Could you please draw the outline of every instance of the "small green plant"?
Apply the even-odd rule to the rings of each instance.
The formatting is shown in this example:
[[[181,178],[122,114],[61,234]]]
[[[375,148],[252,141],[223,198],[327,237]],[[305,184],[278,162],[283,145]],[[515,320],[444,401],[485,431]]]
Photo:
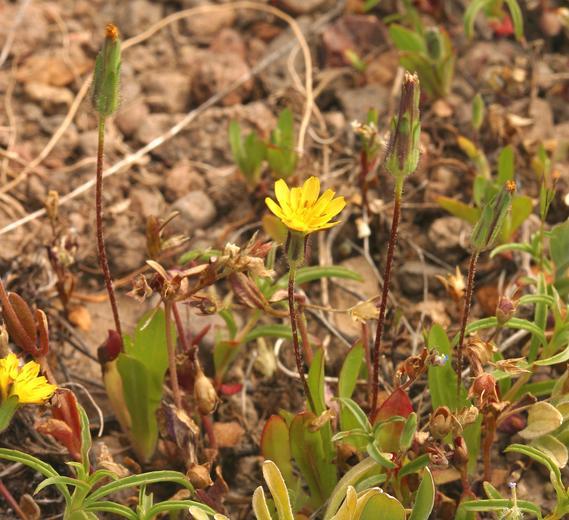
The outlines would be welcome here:
[[[286,179],[294,173],[298,160],[298,155],[294,147],[294,121],[292,111],[288,107],[279,114],[276,128],[272,131],[269,140],[264,140],[255,132],[251,132],[244,139],[238,121],[231,121],[229,128],[229,140],[234,160],[251,188],[256,187],[260,179],[263,163],[267,162],[272,172],[274,177]]]
[[[419,22],[413,30],[395,23],[389,26],[389,36],[400,53],[400,61],[402,66],[409,71],[417,73],[420,81],[422,90],[431,98],[445,98],[449,92],[454,74],[456,56],[449,37],[445,30],[437,27],[424,28]]]
[[[506,182],[513,182],[515,175],[515,154],[512,146],[506,146],[500,151],[496,167],[496,174],[492,175],[491,169],[487,158],[483,151],[467,138],[460,136],[457,141],[459,146],[474,164],[476,173],[473,183],[473,206],[450,197],[441,196],[437,198],[437,203],[448,212],[473,226],[479,221],[484,203],[497,194],[502,188]],[[507,242],[526,220],[533,210],[533,203],[531,198],[525,195],[514,194],[511,203],[511,211],[506,216],[499,235],[499,242]]]
[[[149,472],[131,476],[121,477],[109,470],[104,469],[92,470],[89,456],[91,441],[88,418],[84,410],[80,408],[82,438],[81,461],[66,463],[75,475],[71,477],[58,473],[53,466],[33,456],[17,450],[0,448],[0,459],[21,463],[40,473],[45,479],[36,487],[35,494],[49,486],[55,486],[64,499],[65,505],[63,516],[64,520],[79,520],[98,519],[97,513],[110,513],[119,517],[134,520],[153,520],[159,513],[186,510],[190,507],[196,507],[214,515],[210,508],[194,500],[174,500],[153,504],[151,495],[146,494],[147,486],[160,482],[171,482],[193,491],[191,484],[182,473],[166,470]],[[136,487],[140,488],[139,501],[135,512],[126,506],[107,499],[111,494]]]
[[[514,34],[518,40],[523,39],[524,35],[523,18],[521,9],[517,0],[472,0],[469,4],[464,16],[464,27],[465,33],[468,38],[472,38],[474,33],[474,24],[477,15],[482,11],[488,19],[493,20],[502,21],[506,15],[503,4],[506,4],[509,10],[513,26]]]
[[[241,133],[241,129],[238,121],[231,121],[229,128],[229,140],[234,160],[247,182],[251,187],[255,187],[258,183],[260,178],[263,161],[266,159],[267,151],[266,145],[255,132],[251,132],[244,139]]]

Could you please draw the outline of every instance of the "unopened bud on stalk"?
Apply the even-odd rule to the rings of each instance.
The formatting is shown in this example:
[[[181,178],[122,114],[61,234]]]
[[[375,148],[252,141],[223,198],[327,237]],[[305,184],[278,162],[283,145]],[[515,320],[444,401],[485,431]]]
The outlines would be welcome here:
[[[453,455],[453,463],[458,467],[462,467],[468,463],[468,450],[465,442],[463,436],[457,436],[454,440],[455,449]]]
[[[219,400],[214,387],[210,380],[203,372],[200,366],[197,364],[194,387],[194,396],[197,403],[198,409],[201,415],[210,415],[216,408]]]
[[[499,326],[505,325],[515,314],[517,306],[515,302],[510,299],[506,297],[501,297],[497,306],[496,311],[496,316]]]
[[[110,23],[106,25],[106,34],[102,49],[97,56],[94,71],[92,97],[92,103],[93,107],[103,118],[111,115],[117,110],[119,102],[120,71],[121,63],[121,45],[117,28],[114,24]]]
[[[398,116],[393,118],[391,133],[385,164],[388,171],[396,178],[398,183],[402,184],[405,177],[414,172],[418,164],[420,153],[420,134],[421,130],[419,109],[420,87],[417,75],[406,72],[403,82]]]
[[[516,186],[514,181],[507,181],[504,186],[484,207],[480,217],[473,231],[471,241],[473,247],[476,251],[481,252],[492,247],[501,229],[506,217],[512,201]]]

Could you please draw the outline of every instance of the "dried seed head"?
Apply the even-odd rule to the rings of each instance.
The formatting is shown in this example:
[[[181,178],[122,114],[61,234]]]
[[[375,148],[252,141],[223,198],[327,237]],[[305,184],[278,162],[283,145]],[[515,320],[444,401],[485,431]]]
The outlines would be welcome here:
[[[483,367],[487,365],[493,359],[493,355],[496,350],[496,348],[493,343],[484,341],[476,335],[470,338],[469,338],[465,348],[465,352],[475,369],[475,374],[483,371]]]
[[[435,409],[431,415],[429,423],[429,430],[432,436],[436,439],[442,439],[450,433],[453,427],[453,423],[456,421],[453,416],[448,407],[444,406],[440,406]]]
[[[208,377],[204,374],[198,364],[197,366],[194,387],[194,396],[196,400],[199,411],[201,415],[208,415],[214,412],[219,402],[217,394],[213,385]]]

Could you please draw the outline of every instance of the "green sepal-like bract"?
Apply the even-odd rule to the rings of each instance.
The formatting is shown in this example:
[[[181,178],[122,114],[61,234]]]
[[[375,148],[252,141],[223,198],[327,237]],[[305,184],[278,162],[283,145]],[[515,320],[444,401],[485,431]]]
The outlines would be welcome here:
[[[121,61],[121,44],[116,26],[112,24],[108,24],[106,28],[106,35],[103,46],[96,59],[93,79],[92,102],[93,107],[98,114],[103,118],[111,115],[117,110],[119,102],[120,73]]]

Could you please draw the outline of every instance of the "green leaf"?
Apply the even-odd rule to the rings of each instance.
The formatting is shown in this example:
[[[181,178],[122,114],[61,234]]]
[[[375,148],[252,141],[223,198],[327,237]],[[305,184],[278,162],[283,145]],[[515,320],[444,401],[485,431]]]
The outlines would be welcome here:
[[[2,459],[20,463],[38,472],[47,478],[55,477],[59,476],[58,472],[49,464],[29,454],[16,450],[4,448],[0,448],[0,459]],[[66,485],[59,483],[54,484],[64,497],[67,504],[71,501],[71,496]]]
[[[278,178],[286,178],[293,174],[296,167],[298,156],[294,148],[294,119],[291,109],[287,108],[280,113],[277,124],[277,128],[271,133],[271,141],[266,150],[266,155],[269,165]]]
[[[569,219],[563,223],[556,225],[551,231],[551,236],[549,242],[549,247],[551,258],[555,264],[556,271],[556,280],[558,280],[565,276],[566,272],[569,267]]]
[[[88,496],[85,501],[85,505],[91,505],[97,501],[110,494],[134,487],[158,483],[169,482],[180,485],[185,488],[193,492],[193,488],[186,476],[180,472],[167,470],[154,471],[122,478],[119,480],[106,484],[100,487]]]
[[[466,391],[461,389],[460,401],[457,395],[457,378],[451,362],[452,357],[451,346],[450,342],[446,333],[442,326],[435,324],[430,329],[427,342],[429,350],[435,349],[442,355],[447,356],[448,360],[444,365],[440,366],[431,365],[428,369],[428,377],[429,389],[431,396],[432,407],[435,409],[440,406],[448,406],[451,410],[456,411],[466,405]]]
[[[561,352],[555,355],[548,358],[542,359],[534,362],[533,364],[539,366],[548,366],[563,363],[569,360],[569,345],[567,348]]]
[[[398,24],[392,24],[389,28],[389,35],[398,50],[413,53],[426,54],[426,47],[424,42],[420,35]]]
[[[480,209],[475,207],[470,206],[462,202],[452,198],[440,196],[435,200],[439,206],[458,218],[474,226],[478,220],[480,215]]]
[[[352,347],[346,356],[340,372],[338,384],[338,396],[342,398],[351,398],[354,391],[363,361],[364,353],[364,349],[362,343],[358,343]]]
[[[471,512],[503,512],[513,507],[513,501],[509,499],[489,499],[485,500],[474,500],[462,502],[460,505],[459,510]],[[531,502],[523,500],[517,500],[517,506],[520,511],[534,515],[541,520],[542,516],[541,511],[538,506]]]
[[[272,520],[272,517],[270,513],[264,492],[263,488],[260,486],[256,488],[253,494],[252,505],[256,520]]]
[[[263,463],[262,469],[263,475],[274,501],[276,508],[279,520],[294,520],[294,516],[292,510],[289,495],[285,482],[277,466],[272,461],[268,460]]]
[[[407,419],[400,437],[400,447],[401,451],[405,451],[409,449],[411,445],[415,435],[417,428],[417,414],[414,412],[412,412]]]
[[[311,431],[311,424],[316,417],[311,413],[306,412],[296,415],[290,426],[290,439],[292,455],[300,471],[310,490],[311,504],[315,507],[322,505],[329,497],[337,482],[337,469],[330,456],[330,446],[324,446],[321,431]]]
[[[348,279],[362,282],[363,278],[360,274],[341,266],[308,266],[297,269],[296,276],[296,281],[297,285],[300,285],[325,278],[335,278]],[[273,294],[276,290],[288,288],[288,274],[281,277],[275,284]]]
[[[527,426],[519,432],[520,436],[527,440],[535,439],[544,435],[554,432],[563,422],[563,416],[554,406],[545,401],[541,401],[534,404],[529,408]]]
[[[430,470],[426,467],[417,492],[412,512],[408,520],[428,520],[434,505],[435,493],[436,492],[433,478]]]
[[[512,21],[514,28],[515,35],[518,40],[522,40],[524,36],[523,19],[523,15],[517,0],[505,0],[506,4],[507,4],[510,11]]]
[[[370,497],[359,519],[360,520],[376,520],[379,518],[383,518],[387,520],[405,520],[406,516],[404,507],[397,499],[380,490],[380,492]],[[381,512],[379,517],[378,512]]]
[[[307,381],[309,389],[311,395],[316,409],[312,411],[317,415],[321,415],[326,410],[325,395],[325,379],[324,381],[325,364],[324,349],[319,347],[316,352],[309,370]]]
[[[566,445],[554,436],[552,435],[545,435],[532,441],[532,445],[550,457],[555,464],[560,468],[564,468],[567,464],[569,457],[569,453]]]
[[[464,15],[464,28],[465,34],[469,40],[472,38],[474,30],[474,25],[476,17],[480,10],[484,9],[490,5],[494,0],[472,0],[468,5],[468,7]]]
[[[492,484],[486,481],[484,482],[483,483],[483,487],[486,494],[489,499],[503,499],[502,495],[499,492]]]
[[[384,468],[388,469],[392,469],[397,466],[385,455],[381,452],[375,440],[367,445],[367,452],[370,457],[379,465]]]
[[[266,423],[261,436],[261,453],[266,460],[271,460],[277,465],[290,489],[295,489],[297,484],[298,479],[293,475],[292,458],[292,454],[290,448],[290,443],[289,428],[284,420],[279,415],[272,415]]]
[[[357,403],[350,398],[338,398],[338,400],[341,404],[343,409],[345,407],[351,414],[355,419],[358,425],[362,430],[366,432],[371,433],[372,427],[366,414]]]
[[[418,472],[427,466],[430,462],[429,456],[426,454],[424,454],[419,456],[411,461],[405,464],[401,469],[398,474],[399,480],[406,476]]]
[[[513,146],[509,145],[501,149],[498,159],[498,171],[497,182],[502,186],[506,181],[514,179],[514,151]]]
[[[83,509],[87,512],[102,512],[111,513],[118,516],[132,520],[139,520],[138,515],[128,507],[115,502],[107,501],[98,501]]]
[[[292,340],[292,336],[291,329],[289,325],[279,324],[272,324],[270,325],[261,325],[256,327],[250,331],[245,338],[245,343],[247,343],[263,337],[282,338],[289,340]]]

